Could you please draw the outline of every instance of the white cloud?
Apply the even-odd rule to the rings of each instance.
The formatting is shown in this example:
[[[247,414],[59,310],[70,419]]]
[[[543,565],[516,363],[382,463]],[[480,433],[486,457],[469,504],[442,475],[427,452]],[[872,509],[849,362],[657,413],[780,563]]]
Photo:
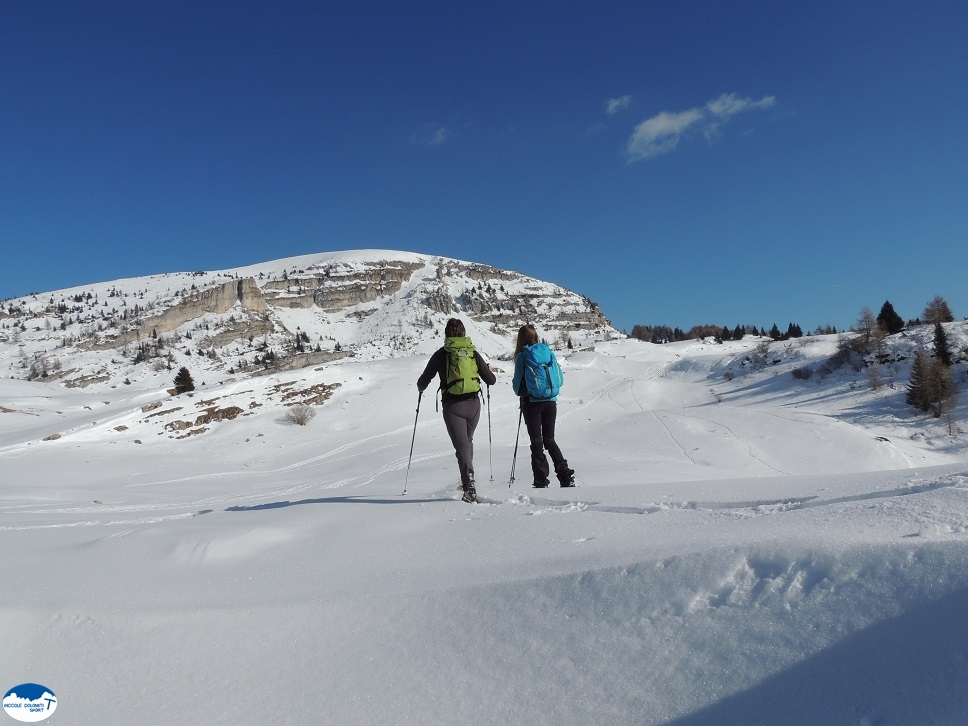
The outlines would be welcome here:
[[[710,141],[718,136],[722,127],[735,115],[752,111],[768,109],[776,104],[775,96],[767,96],[759,100],[739,97],[732,93],[722,95],[701,107],[679,112],[662,112],[638,124],[627,144],[626,151],[629,163],[648,159],[674,150],[685,135],[692,130],[699,130]]]
[[[612,98],[607,100],[605,106],[606,113],[609,115],[614,115],[628,108],[631,102],[632,96],[630,95],[625,95],[617,98]]]
[[[696,108],[687,111],[676,113],[663,112],[639,124],[636,128],[627,145],[627,152],[631,161],[647,159],[673,150],[678,144],[683,134],[702,119],[702,112]]]
[[[451,135],[448,127],[433,123],[429,123],[424,125],[421,129],[411,134],[410,141],[414,145],[437,146],[443,145],[447,142]]]
[[[766,109],[775,105],[776,100],[774,96],[767,96],[757,102],[750,98],[740,98],[735,94],[723,94],[718,98],[706,104],[706,109],[714,116],[720,118],[727,118],[746,111]]]

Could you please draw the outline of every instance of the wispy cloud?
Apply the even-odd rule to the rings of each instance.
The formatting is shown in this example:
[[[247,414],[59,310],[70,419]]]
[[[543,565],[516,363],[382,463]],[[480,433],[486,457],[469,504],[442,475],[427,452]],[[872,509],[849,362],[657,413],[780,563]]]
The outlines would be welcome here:
[[[704,115],[698,108],[676,113],[662,112],[638,125],[628,143],[627,152],[631,161],[646,159],[666,153],[675,149],[683,135],[688,129],[701,121]]]
[[[433,146],[439,146],[445,144],[451,136],[450,128],[434,123],[426,123],[418,130],[411,134],[410,141],[412,145]]]
[[[773,107],[777,101],[773,95],[758,100],[743,98],[731,93],[722,95],[700,107],[678,112],[664,111],[638,124],[627,144],[626,151],[629,163],[649,159],[673,151],[686,135],[692,132],[701,132],[706,139],[711,141],[718,137],[723,127],[736,115]]]
[[[625,95],[620,97],[608,99],[605,104],[605,110],[607,115],[615,115],[621,111],[627,109],[631,103],[632,97],[631,95]]]

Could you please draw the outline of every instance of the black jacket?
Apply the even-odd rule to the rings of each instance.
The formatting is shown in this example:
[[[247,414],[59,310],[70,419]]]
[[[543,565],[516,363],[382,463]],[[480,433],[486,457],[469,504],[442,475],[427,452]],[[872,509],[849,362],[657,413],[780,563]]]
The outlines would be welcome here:
[[[424,391],[430,383],[435,374],[439,377],[441,390],[446,386],[447,368],[447,352],[442,346],[431,357],[424,371],[418,379],[417,384],[419,390]],[[475,359],[481,381],[489,386],[496,384],[496,377],[480,354],[475,350]],[[452,394],[444,390],[442,394],[442,402],[447,403],[478,397],[478,393]]]

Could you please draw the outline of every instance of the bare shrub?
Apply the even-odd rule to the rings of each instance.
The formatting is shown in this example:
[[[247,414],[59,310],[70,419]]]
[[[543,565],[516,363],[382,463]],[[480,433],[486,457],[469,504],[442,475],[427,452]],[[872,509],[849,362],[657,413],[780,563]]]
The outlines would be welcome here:
[[[307,425],[316,415],[316,411],[314,407],[304,404],[298,404],[290,406],[283,419],[289,423],[303,426]]]
[[[870,366],[867,370],[868,381],[870,389],[874,391],[878,390],[883,384],[883,378],[880,367],[876,364]]]
[[[794,369],[791,373],[794,378],[798,380],[808,381],[813,375],[813,370],[808,366],[804,366],[799,368]]]
[[[750,360],[753,369],[759,371],[766,367],[770,346],[770,341],[761,341],[755,348],[753,352],[750,356]]]

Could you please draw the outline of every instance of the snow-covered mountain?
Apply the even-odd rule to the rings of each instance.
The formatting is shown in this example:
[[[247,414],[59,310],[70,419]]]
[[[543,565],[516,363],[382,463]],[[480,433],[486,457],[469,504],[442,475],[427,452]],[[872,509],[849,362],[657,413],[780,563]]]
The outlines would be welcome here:
[[[398,251],[362,250],[293,257],[236,269],[174,273],[112,281],[9,299],[0,307],[0,376],[60,382],[67,386],[104,388],[172,379],[171,370],[186,366],[196,380],[211,383],[316,365],[348,356],[361,361],[429,352],[439,346],[444,322],[453,315],[462,318],[478,348],[489,357],[507,357],[518,326],[531,321],[547,341],[560,348],[582,346],[617,335],[597,305],[583,296],[548,282],[482,264]]]

